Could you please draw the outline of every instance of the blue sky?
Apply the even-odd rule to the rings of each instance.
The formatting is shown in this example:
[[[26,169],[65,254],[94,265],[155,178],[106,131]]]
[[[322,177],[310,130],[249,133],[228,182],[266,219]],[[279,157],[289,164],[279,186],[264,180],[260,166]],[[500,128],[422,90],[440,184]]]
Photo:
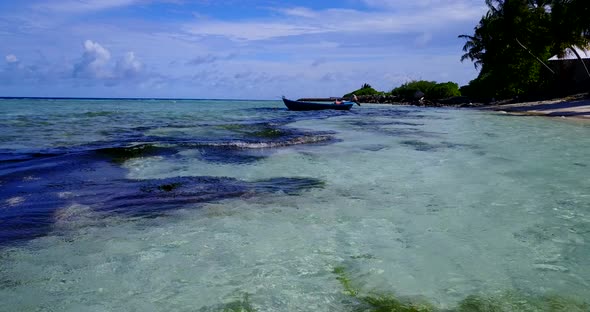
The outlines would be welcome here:
[[[0,0],[0,96],[141,97],[271,99],[280,97],[339,96],[368,83],[379,90],[387,91],[409,80],[420,79],[466,83],[478,75],[471,63],[459,61],[463,42],[456,36],[470,33],[486,10],[484,0],[381,0],[301,1],[247,0],[239,1],[193,0],[65,0],[19,1]]]

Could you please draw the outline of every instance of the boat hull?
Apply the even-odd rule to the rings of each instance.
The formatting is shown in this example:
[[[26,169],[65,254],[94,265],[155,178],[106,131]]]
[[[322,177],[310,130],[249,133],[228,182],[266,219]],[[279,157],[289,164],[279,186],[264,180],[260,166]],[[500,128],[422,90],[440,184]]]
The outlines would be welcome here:
[[[308,102],[294,101],[283,98],[284,103],[289,110],[298,111],[321,110],[350,110],[354,103],[352,102],[343,102],[342,104],[326,103],[318,103]]]

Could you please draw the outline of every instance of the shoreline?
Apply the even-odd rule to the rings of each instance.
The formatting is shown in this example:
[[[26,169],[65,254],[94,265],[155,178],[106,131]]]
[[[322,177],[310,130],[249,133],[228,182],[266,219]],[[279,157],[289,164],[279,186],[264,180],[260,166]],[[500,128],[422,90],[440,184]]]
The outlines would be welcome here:
[[[567,97],[548,100],[524,102],[509,104],[491,105],[478,108],[484,110],[490,110],[515,115],[528,116],[559,117],[569,119],[583,120],[589,122],[590,122],[590,98],[584,95],[576,95]]]
[[[590,97],[584,93],[546,100],[531,101],[519,102],[515,103],[511,101],[498,102],[490,104],[463,102],[452,103],[454,101],[442,102],[421,101],[409,102],[384,102],[362,101],[366,99],[361,99],[361,103],[370,104],[379,104],[402,105],[423,107],[462,108],[492,111],[518,116],[560,117],[564,119],[590,122]]]

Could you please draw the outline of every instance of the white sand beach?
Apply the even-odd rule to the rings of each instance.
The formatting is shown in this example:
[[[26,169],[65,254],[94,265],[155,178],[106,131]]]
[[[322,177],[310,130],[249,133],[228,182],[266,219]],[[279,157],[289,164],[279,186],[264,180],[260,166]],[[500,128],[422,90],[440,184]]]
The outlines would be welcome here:
[[[583,94],[569,97],[551,100],[527,102],[512,104],[495,105],[488,108],[497,111],[503,111],[511,114],[534,115],[552,117],[560,117],[580,119],[590,120],[590,98],[586,97]]]

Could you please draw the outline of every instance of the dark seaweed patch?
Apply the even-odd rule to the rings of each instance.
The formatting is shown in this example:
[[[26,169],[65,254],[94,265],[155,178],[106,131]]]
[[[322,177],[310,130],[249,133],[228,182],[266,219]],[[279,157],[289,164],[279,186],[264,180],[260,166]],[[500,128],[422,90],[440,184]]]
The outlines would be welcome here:
[[[254,154],[247,150],[236,148],[229,146],[212,146],[205,148],[199,148],[199,157],[203,160],[209,162],[215,163],[238,164],[246,164],[255,162],[264,159],[267,155]]]
[[[199,151],[198,157],[205,161],[219,163],[244,164],[251,163],[265,158],[276,151],[279,148],[296,145],[323,144],[328,144],[338,141],[330,135],[324,134],[305,134],[301,135],[297,134],[275,139],[264,139],[254,140],[250,139],[209,142],[187,142],[179,144],[182,148],[191,148]]]
[[[506,311],[523,312],[533,311],[548,312],[553,312],[590,311],[590,304],[563,296],[553,295],[529,296],[515,292],[505,292],[503,295],[495,296],[471,295],[460,301],[456,309],[450,311],[465,312],[494,311],[502,312]]]
[[[204,203],[231,198],[261,196],[268,193],[296,194],[306,189],[322,187],[323,181],[310,178],[277,178],[252,182],[247,182],[232,178],[222,177],[183,177],[149,180],[133,180],[125,178],[127,171],[118,165],[101,157],[92,157],[93,153],[66,155],[45,159],[42,162],[31,160],[31,164],[3,175],[0,190],[0,198],[4,199],[0,204],[0,245],[16,243],[45,235],[52,230],[52,225],[56,220],[56,212],[60,209],[76,204],[88,206],[93,212],[114,213],[126,216],[148,218],[165,215],[168,211],[189,207],[198,208]]]
[[[167,192],[171,192],[183,185],[182,184],[181,182],[170,182],[172,183],[168,183],[157,185],[152,185],[141,187],[141,191],[150,193],[156,191]]]
[[[416,140],[407,140],[400,142],[403,145],[411,147],[418,151],[432,151],[436,150],[440,147],[439,146],[427,143],[422,141]]]
[[[166,138],[167,137],[152,138],[178,148],[198,150],[198,157],[205,161],[216,163],[245,164],[255,162],[269,156],[278,148],[295,145],[306,144],[325,144],[335,142],[331,132],[312,132],[282,127],[279,123],[269,122],[261,123],[238,123],[207,125],[201,126],[224,130],[215,138],[188,138],[184,139],[176,137]]]
[[[407,122],[395,120],[391,120],[387,121],[383,120],[355,120],[348,122],[352,125],[356,127],[363,128],[371,127],[374,128],[378,128],[388,126],[410,126],[414,127],[423,126],[424,124],[423,123]]]
[[[284,136],[285,136],[285,134],[282,130],[270,128],[265,128],[254,132],[250,134],[255,137],[266,138],[278,138]]]
[[[468,144],[464,144],[448,142],[444,141],[437,144],[433,144],[418,140],[405,140],[400,142],[400,144],[411,147],[418,151],[435,151],[443,149],[453,149],[462,148],[477,149],[477,146]]]
[[[216,126],[222,129],[230,131],[245,137],[249,137],[265,139],[275,139],[290,135],[293,133],[285,129],[279,129],[276,125],[268,123],[257,123],[255,124],[227,124]]]
[[[388,148],[388,146],[381,144],[375,144],[371,145],[365,146],[364,145],[363,150],[372,151],[374,152],[382,150]]]
[[[355,255],[351,256],[351,259],[376,259],[376,257],[374,255],[370,254],[363,254],[359,255]]]
[[[396,137],[410,137],[431,138],[436,138],[440,136],[440,133],[430,132],[415,128],[407,128],[389,129],[376,129],[375,132],[385,135]]]
[[[17,287],[23,284],[19,281],[16,281],[2,277],[0,277],[0,290],[3,289],[8,289]]]
[[[24,153],[9,153],[11,152],[4,153],[0,152],[0,164],[3,163],[7,163],[27,161],[28,160],[38,158],[43,158],[57,156],[60,154],[56,153],[46,153],[42,152]]]
[[[333,273],[337,275],[336,279],[338,280],[343,288],[346,295],[350,297],[351,301],[348,301],[350,305],[355,307],[355,311],[380,312],[426,312],[435,311],[432,305],[428,303],[408,300],[403,300],[393,295],[385,293],[378,293],[374,292],[370,294],[363,294],[361,290],[355,286],[345,267],[340,266],[333,269]]]
[[[120,147],[106,148],[97,150],[97,154],[105,156],[110,158],[113,163],[121,164],[130,159],[145,157],[163,154],[165,152],[171,149],[157,146],[150,144],[144,144],[128,147]]]
[[[250,302],[248,294],[244,294],[243,298],[232,301],[231,302],[217,305],[208,307],[203,307],[196,311],[201,312],[255,312],[257,311]]]
[[[285,178],[281,177],[279,178],[275,178],[264,180],[260,180],[253,183],[254,188],[257,192],[272,193],[277,192],[281,192],[290,195],[298,195],[301,191],[314,188],[321,188],[325,187],[325,182],[321,180],[313,178]]]
[[[436,311],[447,312],[527,312],[531,311],[550,312],[590,311],[590,306],[587,302],[558,295],[545,295],[533,296],[514,291],[507,291],[499,295],[488,296],[482,295],[469,295],[458,303],[456,307],[441,309],[426,301],[410,298],[398,297],[391,293],[374,291],[368,294],[358,287],[356,282],[352,279],[346,267],[338,266],[332,271],[343,288],[345,294],[348,298],[342,302],[349,305],[352,311],[379,312],[432,312]]]
[[[258,196],[265,193],[281,192],[285,194],[297,194],[306,189],[322,187],[324,182],[310,178],[277,178],[252,182],[245,182],[237,179],[224,177],[179,177],[147,181],[137,180],[121,180],[115,190],[113,186],[103,185],[92,190],[92,195],[87,200],[96,210],[116,212],[126,215],[148,217],[160,216],[168,211],[184,207],[188,204],[195,205],[229,198]],[[95,194],[102,194],[109,200],[100,205],[96,204]]]
[[[461,148],[468,149],[476,149],[480,148],[476,145],[470,144],[456,143],[444,141],[439,144],[444,148],[455,149],[463,149]]]
[[[179,187],[183,184],[179,183],[171,183],[169,184],[160,185],[159,184],[158,189],[165,192],[170,192]]]

